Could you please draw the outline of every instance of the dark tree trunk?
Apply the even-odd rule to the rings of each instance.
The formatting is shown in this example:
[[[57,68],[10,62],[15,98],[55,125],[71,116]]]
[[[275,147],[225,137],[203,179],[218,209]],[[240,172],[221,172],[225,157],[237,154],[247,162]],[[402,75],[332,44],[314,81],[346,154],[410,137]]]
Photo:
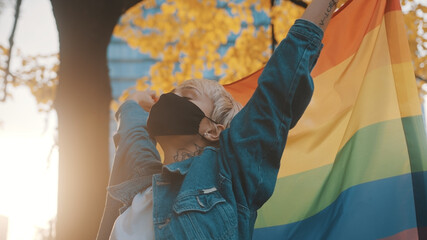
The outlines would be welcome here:
[[[104,204],[109,172],[108,162],[109,108],[111,97],[111,91],[108,74],[106,51],[114,27],[123,11],[139,1],[113,0],[51,0],[59,34],[60,48],[60,57],[59,84],[55,101],[55,106],[58,115],[59,159],[58,208],[56,234],[58,240],[70,239],[75,240],[95,239],[101,217]]]

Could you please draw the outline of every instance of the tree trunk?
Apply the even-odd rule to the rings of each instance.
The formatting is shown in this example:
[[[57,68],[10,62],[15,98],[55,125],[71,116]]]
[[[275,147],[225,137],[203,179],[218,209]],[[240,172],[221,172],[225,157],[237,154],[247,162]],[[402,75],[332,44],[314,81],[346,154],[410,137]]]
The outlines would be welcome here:
[[[58,206],[56,236],[58,240],[70,239],[75,240],[95,239],[104,205],[109,172],[108,158],[109,116],[109,106],[111,98],[111,91],[108,74],[106,51],[114,26],[125,9],[139,1],[99,0],[51,0],[59,34],[60,48],[60,57],[59,84],[55,101],[58,118],[59,154]]]

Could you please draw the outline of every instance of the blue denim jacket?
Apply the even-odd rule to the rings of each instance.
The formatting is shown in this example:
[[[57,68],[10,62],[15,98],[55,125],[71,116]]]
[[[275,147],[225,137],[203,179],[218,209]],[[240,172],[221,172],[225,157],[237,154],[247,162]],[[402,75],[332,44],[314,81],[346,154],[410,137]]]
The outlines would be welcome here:
[[[322,30],[314,24],[304,20],[297,20],[290,30],[286,39],[282,41],[267,64],[259,80],[258,87],[250,100],[232,121],[230,127],[222,132],[220,138],[220,148],[206,147],[201,155],[167,165],[162,165],[153,140],[149,138],[146,128],[147,113],[135,101],[127,101],[120,108],[116,115],[119,122],[118,133],[113,137],[117,147],[115,160],[108,190],[110,197],[123,203],[122,212],[130,205],[135,194],[152,184],[153,188],[153,220],[156,239],[251,239],[258,210],[269,199],[274,189],[282,155],[289,130],[296,124],[310,101],[313,91],[313,83],[310,73],[316,62],[322,47],[321,40],[323,36]],[[110,217],[114,220],[116,215],[108,213],[114,209],[107,201],[106,211],[98,238],[101,239],[111,231],[111,220],[105,219]],[[103,223],[110,220],[110,224]]]

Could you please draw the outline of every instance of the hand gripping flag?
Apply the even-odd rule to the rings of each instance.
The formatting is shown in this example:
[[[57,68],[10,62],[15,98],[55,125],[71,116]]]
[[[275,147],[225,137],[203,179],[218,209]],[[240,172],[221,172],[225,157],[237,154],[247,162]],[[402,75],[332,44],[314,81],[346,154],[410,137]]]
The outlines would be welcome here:
[[[314,96],[305,113],[295,128],[290,131],[287,145],[283,155],[277,183],[273,197],[259,210],[253,239],[346,239],[427,239],[427,143],[416,86],[399,0],[354,0],[348,2],[335,13],[325,34],[323,50],[312,74],[315,85]],[[224,87],[244,104],[252,94],[262,69],[247,77]]]

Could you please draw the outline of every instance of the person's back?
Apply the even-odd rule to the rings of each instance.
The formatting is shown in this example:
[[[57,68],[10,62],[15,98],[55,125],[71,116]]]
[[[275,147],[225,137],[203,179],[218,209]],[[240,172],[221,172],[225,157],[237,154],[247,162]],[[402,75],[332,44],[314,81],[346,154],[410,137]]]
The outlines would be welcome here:
[[[251,99],[243,109],[233,118],[239,107],[218,83],[206,82],[208,80],[191,80],[179,86],[171,93],[165,94],[154,104],[155,94],[149,91],[132,94],[129,100],[122,105],[116,115],[120,123],[118,131],[114,138],[117,148],[110,184],[106,208],[97,239],[108,239],[112,231],[111,239],[120,239],[116,236],[127,236],[121,239],[145,239],[139,231],[152,231],[156,239],[251,239],[256,217],[256,211],[266,202],[273,192],[280,164],[281,155],[285,146],[288,132],[296,123],[303,113],[311,98],[313,91],[313,84],[310,73],[319,55],[322,46],[321,41],[324,29],[336,5],[335,1],[316,0],[307,10],[302,19],[298,20],[290,30],[286,39],[282,41],[269,61],[259,79],[259,85]],[[152,228],[133,226],[136,220],[128,216],[138,216],[141,212],[145,212],[137,219],[147,219],[152,220]],[[162,165],[156,149],[156,140],[164,150],[164,160]],[[137,211],[136,205],[148,202],[152,204],[148,211]],[[152,195],[146,193],[148,186],[152,188]],[[119,216],[119,207],[123,204],[120,211],[126,213]],[[127,235],[120,234],[125,231]]]

